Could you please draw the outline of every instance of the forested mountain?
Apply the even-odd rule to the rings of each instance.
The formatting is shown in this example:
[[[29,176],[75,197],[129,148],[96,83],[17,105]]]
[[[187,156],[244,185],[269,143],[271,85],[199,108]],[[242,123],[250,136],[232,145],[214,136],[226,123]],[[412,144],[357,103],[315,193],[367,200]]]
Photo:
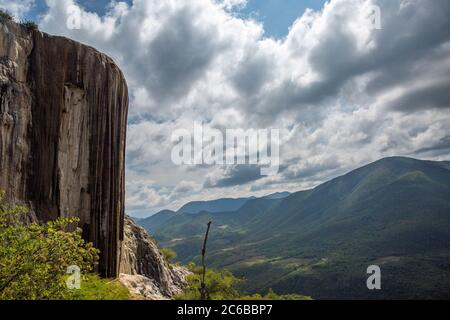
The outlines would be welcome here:
[[[199,259],[201,239],[208,221],[213,220],[209,249],[208,261],[211,266],[230,268],[236,275],[247,277],[246,289],[250,291],[262,291],[272,288],[281,293],[299,293],[321,298],[430,298],[450,296],[450,197],[450,162],[435,162],[396,157],[380,160],[325,183],[313,189],[296,193],[281,199],[262,198],[249,200],[238,210],[230,212],[202,212],[195,215],[178,213],[158,225],[147,227],[162,244],[173,248],[183,263]],[[367,267],[373,264],[380,265],[383,277],[383,289],[377,292],[366,290]]]

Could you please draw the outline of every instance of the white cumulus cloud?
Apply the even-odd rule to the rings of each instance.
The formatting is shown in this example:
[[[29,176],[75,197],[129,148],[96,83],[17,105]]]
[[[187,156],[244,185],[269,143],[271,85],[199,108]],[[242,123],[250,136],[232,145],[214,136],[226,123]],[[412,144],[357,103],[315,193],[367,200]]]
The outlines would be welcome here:
[[[131,102],[127,158],[128,204],[130,210],[143,214],[164,207],[174,208],[190,199],[208,199],[224,196],[242,196],[284,190],[292,191],[313,186],[329,178],[384,156],[403,155],[447,160],[450,155],[450,85],[448,78],[450,71],[450,2],[446,0],[331,0],[319,11],[308,10],[294,22],[284,39],[272,39],[264,36],[263,26],[254,20],[236,16],[232,9],[245,5],[247,1],[181,0],[134,0],[130,5],[117,1],[111,2],[105,15],[86,11],[71,0],[46,0],[49,7],[40,24],[41,29],[51,33],[65,35],[93,46],[112,56],[125,73],[130,86]],[[191,128],[195,120],[211,127],[278,128],[282,131],[281,169],[277,177],[261,177],[254,175],[254,167],[176,167],[170,161],[171,133],[178,128]],[[365,18],[371,4],[381,8],[381,31],[368,27]],[[79,29],[67,28],[73,7],[80,13]]]

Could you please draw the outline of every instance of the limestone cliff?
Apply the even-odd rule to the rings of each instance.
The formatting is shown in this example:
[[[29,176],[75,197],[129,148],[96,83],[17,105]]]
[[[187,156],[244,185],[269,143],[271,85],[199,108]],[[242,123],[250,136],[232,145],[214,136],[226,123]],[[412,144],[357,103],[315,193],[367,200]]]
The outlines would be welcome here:
[[[165,260],[154,241],[151,239],[146,230],[136,224],[128,217],[125,218],[124,240],[122,244],[120,271],[121,272],[120,279],[123,284],[130,289],[131,292],[152,300],[159,299],[168,299],[174,295],[182,292],[186,277],[189,273],[185,268],[171,265]]]
[[[5,190],[10,200],[27,204],[38,221],[46,221],[61,217],[75,216],[80,218],[84,238],[92,242],[101,252],[99,271],[103,276],[113,277],[118,275],[120,251],[124,228],[124,173],[126,130],[128,106],[127,85],[122,73],[110,58],[92,48],[62,37],[51,36],[36,30],[30,30],[13,22],[0,20],[0,188]]]
[[[31,210],[30,218],[39,222],[53,220],[59,217],[79,217],[84,238],[100,249],[99,273],[107,277],[116,277],[120,273],[120,280],[130,291],[147,299],[167,299],[180,292],[188,271],[181,267],[169,265],[145,230],[124,215],[124,191],[125,149],[128,103],[127,85],[122,73],[110,58],[94,49],[66,38],[51,36],[36,30],[29,30],[11,21],[0,20],[0,189],[7,191],[7,196],[12,202],[26,204]]]

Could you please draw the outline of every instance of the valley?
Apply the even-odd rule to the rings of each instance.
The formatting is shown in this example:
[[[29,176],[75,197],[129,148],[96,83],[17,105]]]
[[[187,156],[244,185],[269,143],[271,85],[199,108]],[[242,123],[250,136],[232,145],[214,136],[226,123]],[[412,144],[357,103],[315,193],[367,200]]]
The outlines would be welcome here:
[[[214,221],[208,247],[208,265],[215,268],[227,268],[237,276],[246,279],[242,288],[250,293],[263,292],[272,289],[282,294],[303,294],[319,299],[437,298],[449,296],[450,254],[448,247],[450,240],[450,163],[425,161],[396,157],[383,159],[325,183],[311,190],[302,191],[279,198],[249,198],[238,210],[227,212],[212,212],[202,211],[194,213],[172,212],[169,219],[164,212],[138,222],[147,228],[163,247],[169,247],[177,251],[180,263],[199,262],[199,249],[207,221]],[[366,287],[367,267],[371,265],[380,265],[383,276],[383,291],[369,291]]]

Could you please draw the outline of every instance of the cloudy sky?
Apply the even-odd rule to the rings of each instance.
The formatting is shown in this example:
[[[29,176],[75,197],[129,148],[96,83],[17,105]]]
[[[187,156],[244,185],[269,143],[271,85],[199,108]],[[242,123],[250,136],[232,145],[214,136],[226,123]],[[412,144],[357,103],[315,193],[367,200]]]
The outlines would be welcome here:
[[[130,89],[131,100],[127,152],[127,211],[135,216],[146,216],[164,208],[176,209],[187,201],[253,195],[262,195],[277,191],[296,191],[311,187],[353,169],[383,157],[397,155],[438,160],[450,160],[450,1],[446,0],[270,0],[138,0],[131,1],[16,0],[0,0],[0,7],[5,7],[19,17],[37,20],[41,30],[54,34],[67,36],[93,46],[111,56],[125,73]],[[194,121],[202,121],[207,127],[223,129],[228,128],[279,128],[281,132],[281,167],[278,175],[266,177],[259,175],[255,166],[175,166],[171,161],[171,133],[178,128],[192,129]],[[381,30],[368,27],[367,7],[376,4],[381,10]],[[67,23],[74,11],[81,14],[80,30],[69,29]]]

